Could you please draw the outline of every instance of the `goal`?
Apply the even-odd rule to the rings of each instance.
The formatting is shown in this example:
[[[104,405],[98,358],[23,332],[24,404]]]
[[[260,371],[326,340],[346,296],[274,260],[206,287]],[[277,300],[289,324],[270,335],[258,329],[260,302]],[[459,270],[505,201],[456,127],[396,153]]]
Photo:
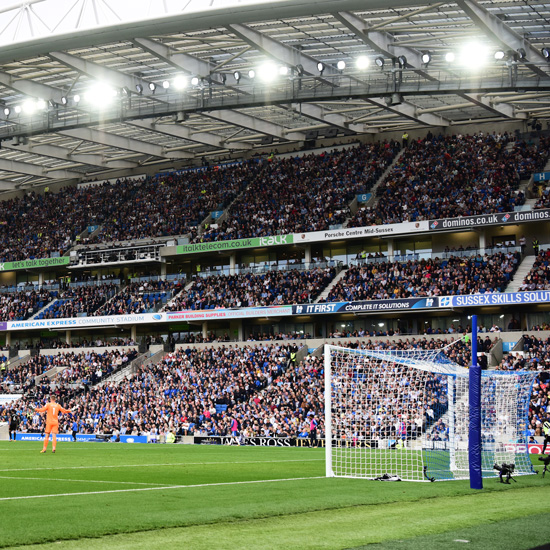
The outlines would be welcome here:
[[[468,370],[450,361],[442,349],[397,351],[379,350],[356,350],[325,344],[325,392],[326,476],[374,479],[388,473],[405,481],[425,481],[469,479],[468,439],[469,427],[469,387]],[[535,372],[515,372],[483,371],[481,382],[481,468],[483,477],[498,477],[494,464],[515,464],[514,475],[535,474],[528,453],[528,408]]]

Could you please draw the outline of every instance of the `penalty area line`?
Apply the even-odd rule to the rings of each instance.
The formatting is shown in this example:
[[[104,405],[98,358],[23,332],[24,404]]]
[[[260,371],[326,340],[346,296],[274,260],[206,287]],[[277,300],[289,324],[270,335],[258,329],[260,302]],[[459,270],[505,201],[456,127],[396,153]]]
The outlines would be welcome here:
[[[265,483],[272,483],[318,479],[325,479],[325,476],[314,476],[312,477],[286,478],[280,479],[258,480],[231,482],[208,483],[202,484],[178,485],[172,485],[157,487],[151,487],[127,489],[121,489],[98,491],[79,492],[21,496],[9,497],[1,497],[0,501],[23,500],[45,498],[78,496],[104,494],[110,494],[134,492],[155,491],[161,490],[182,489],[223,486],[228,486]]]

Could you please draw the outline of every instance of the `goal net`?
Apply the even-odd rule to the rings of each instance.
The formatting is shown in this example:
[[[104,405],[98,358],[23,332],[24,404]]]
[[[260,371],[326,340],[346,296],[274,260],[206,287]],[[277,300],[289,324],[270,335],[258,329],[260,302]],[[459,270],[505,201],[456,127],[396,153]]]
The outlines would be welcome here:
[[[357,350],[325,345],[326,476],[373,479],[388,474],[409,481],[469,479],[468,435],[469,429],[469,389],[468,370],[450,361],[442,350],[409,350],[405,351]],[[497,477],[499,472],[492,467],[496,464],[515,464],[514,476],[535,473],[528,455],[528,408],[535,372],[482,371],[481,403],[482,477]]]

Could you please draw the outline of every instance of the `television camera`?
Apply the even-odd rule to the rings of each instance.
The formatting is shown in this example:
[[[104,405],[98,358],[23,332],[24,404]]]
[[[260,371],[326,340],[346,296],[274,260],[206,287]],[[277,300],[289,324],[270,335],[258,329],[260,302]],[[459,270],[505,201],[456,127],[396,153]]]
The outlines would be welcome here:
[[[509,484],[511,478],[515,482],[517,482],[512,475],[515,469],[515,464],[510,464],[502,463],[499,467],[499,465],[495,463],[493,469],[497,470],[499,473],[500,482]]]
[[[544,463],[544,468],[542,474],[543,479],[545,475],[545,474],[549,469],[550,459],[550,455],[549,455],[545,457],[539,457],[538,460]]]

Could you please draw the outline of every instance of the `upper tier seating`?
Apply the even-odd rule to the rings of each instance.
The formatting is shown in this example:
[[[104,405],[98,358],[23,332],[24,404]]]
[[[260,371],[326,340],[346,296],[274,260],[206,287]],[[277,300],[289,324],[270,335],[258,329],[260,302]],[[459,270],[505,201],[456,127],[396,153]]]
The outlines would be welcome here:
[[[357,227],[401,222],[474,215],[488,213],[513,211],[515,206],[523,205],[525,198],[518,188],[521,179],[526,179],[546,162],[550,153],[547,141],[542,141],[538,147],[530,146],[521,141],[511,143],[508,135],[485,135],[480,133],[472,136],[441,136],[412,141],[377,192],[378,200],[375,206],[360,209],[349,223],[349,227]]]

